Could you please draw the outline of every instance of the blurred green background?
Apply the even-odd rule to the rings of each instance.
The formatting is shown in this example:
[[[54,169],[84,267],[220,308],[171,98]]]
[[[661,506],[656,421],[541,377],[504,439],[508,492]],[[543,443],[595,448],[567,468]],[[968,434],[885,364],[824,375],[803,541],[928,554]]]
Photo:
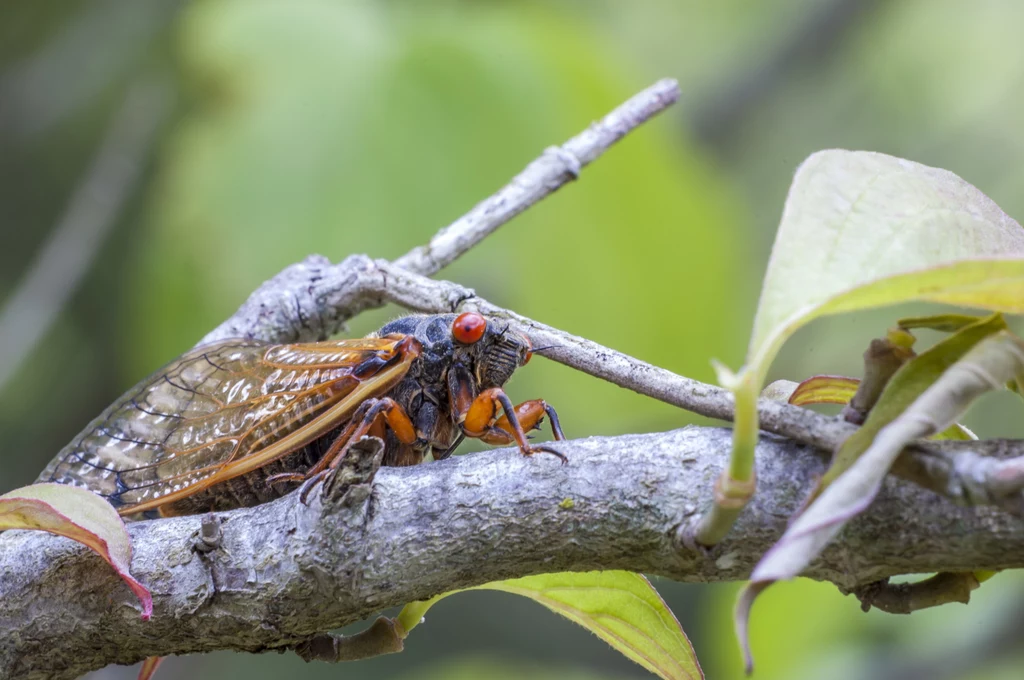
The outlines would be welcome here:
[[[76,432],[125,389],[190,346],[233,311],[259,283],[311,252],[339,259],[354,252],[389,258],[405,253],[503,184],[548,145],[560,143],[660,76],[678,78],[684,93],[681,103],[622,142],[571,185],[507,226],[441,275],[472,287],[494,302],[700,380],[712,381],[711,357],[740,366],[767,255],[793,170],[807,154],[827,146],[875,150],[950,169],[976,185],[1012,215],[1024,216],[1024,131],[1018,112],[1024,101],[1024,5],[1010,0],[860,0],[692,1],[406,2],[96,0],[0,4],[0,297],[8,305],[0,320],[0,492],[27,483]],[[951,606],[905,618],[863,613],[832,586],[803,580],[775,587],[754,608],[752,632],[759,680],[815,678],[1020,678],[1024,662],[1011,634],[1023,626],[1024,582],[1005,573],[985,584],[969,607]],[[342,667],[303,664],[296,656],[219,654],[167,660],[159,677],[275,678],[290,673],[306,678],[642,678],[646,674],[587,633],[530,602],[495,593],[471,593],[443,601],[408,641],[406,653]],[[558,407],[569,436],[662,430],[698,421],[684,413],[544,361],[534,361],[511,384],[513,399],[543,396]],[[801,332],[777,361],[771,376],[800,379],[816,372],[856,374],[867,341],[907,308],[824,320]],[[736,586],[657,583],[691,637],[709,679],[741,677],[740,662],[730,624]],[[985,400],[966,422],[983,436],[1023,436],[1013,404],[996,396]],[[397,310],[356,318],[351,332],[361,336]],[[131,678],[135,670],[111,667],[91,678]]]

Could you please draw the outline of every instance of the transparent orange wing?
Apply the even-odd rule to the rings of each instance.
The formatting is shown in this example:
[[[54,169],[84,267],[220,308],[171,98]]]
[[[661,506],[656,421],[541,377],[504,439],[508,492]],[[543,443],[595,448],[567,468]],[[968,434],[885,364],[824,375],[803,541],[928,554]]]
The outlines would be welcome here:
[[[297,449],[346,420],[362,400],[386,390],[405,375],[409,360],[394,362],[399,337],[343,340],[304,344],[270,345],[256,341],[232,340],[192,350],[143,381],[110,406],[52,460],[37,481],[49,481],[90,488],[122,510],[139,511],[179,499],[222,480],[242,474]],[[316,421],[327,413],[333,416],[328,424]]]

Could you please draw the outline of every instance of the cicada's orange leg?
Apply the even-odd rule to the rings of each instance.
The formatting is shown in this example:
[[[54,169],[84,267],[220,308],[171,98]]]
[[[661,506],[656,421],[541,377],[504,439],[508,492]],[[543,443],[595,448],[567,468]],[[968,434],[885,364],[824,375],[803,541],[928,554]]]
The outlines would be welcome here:
[[[385,424],[402,444],[414,444],[418,439],[415,427],[404,409],[389,396],[377,399],[369,399],[359,407],[346,427],[337,437],[323,457],[304,475],[305,480],[300,490],[300,500],[304,503],[313,486],[336,469],[352,444],[368,434],[382,438],[386,433]]]
[[[536,399],[523,402],[515,406],[514,412],[523,430],[527,432],[539,428],[545,414],[548,416],[553,435],[557,441],[565,440],[556,411],[542,399]],[[508,416],[503,414],[494,424],[495,427],[511,434],[513,427],[510,422]]]
[[[315,465],[305,472],[286,472],[273,475],[267,479],[266,484],[270,486],[281,483],[288,483],[305,482],[315,475],[321,473],[334,457],[338,455],[341,447],[351,440],[353,431],[361,422],[369,409],[373,404],[373,400],[367,400],[357,408],[345,429],[338,434],[331,446]]]
[[[390,397],[375,399],[368,399],[355,411],[347,426],[339,433],[329,448],[316,464],[304,473],[283,473],[272,476],[266,482],[271,485],[283,482],[304,482],[300,488],[300,498],[304,504],[310,489],[338,466],[352,444],[368,434],[383,439],[386,434],[386,427],[395,433],[397,439],[404,444],[412,444],[418,440],[414,425],[402,407]]]
[[[503,389],[496,387],[485,390],[470,401],[463,395],[457,404],[459,424],[466,436],[476,438],[493,445],[505,445],[515,442],[524,456],[540,452],[550,453],[561,459],[563,463],[567,462],[565,456],[549,446],[528,444],[525,432],[538,427],[546,413],[549,417],[555,440],[565,440],[556,411],[543,400],[530,400],[514,406]],[[500,404],[503,414],[500,418],[496,415]]]
[[[414,444],[418,439],[416,429],[403,407],[390,397],[385,397],[366,401],[370,405],[361,419],[352,418],[352,422],[357,423],[354,429],[344,441],[339,437],[315,468],[334,470],[339,465],[350,444],[369,434],[383,438],[386,432],[385,424],[402,444]],[[312,474],[319,470],[311,469]],[[346,426],[346,432],[351,428]]]

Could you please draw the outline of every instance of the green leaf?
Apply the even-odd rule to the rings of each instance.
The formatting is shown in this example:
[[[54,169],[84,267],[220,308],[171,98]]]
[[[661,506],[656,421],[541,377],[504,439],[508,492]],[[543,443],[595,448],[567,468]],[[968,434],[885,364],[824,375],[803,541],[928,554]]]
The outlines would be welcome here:
[[[977,189],[950,172],[878,153],[831,150],[814,153],[800,166],[791,185],[763,285],[746,364],[738,376],[720,372],[727,380],[721,383],[736,393],[736,423],[730,476],[741,481],[750,480],[758,425],[755,399],[768,368],[783,343],[798,329],[818,316],[921,300],[1017,313],[1024,312],[1024,230]]]
[[[811,155],[798,169],[788,196],[765,279],[750,348],[754,365],[772,356],[793,331],[820,315],[893,304],[910,300],[925,300],[1024,313],[1024,230],[981,192],[952,173],[879,153],[830,150]]]
[[[485,584],[472,589],[481,590],[497,590],[524,596],[585,627],[624,655],[658,676],[667,679],[695,679],[704,677],[690,642],[674,616],[650,582],[643,575],[622,571],[596,571],[545,574]],[[420,623],[425,612],[438,601],[458,591],[452,591],[423,602],[409,603],[399,615],[398,622],[407,632]]]
[[[152,612],[152,599],[148,590],[130,575],[131,549],[129,536],[122,520],[113,507],[99,496],[88,490],[61,484],[43,483],[20,488],[0,496],[0,531],[10,529],[39,530],[64,536],[86,545],[110,564],[138,598],[142,606],[142,619],[148,621]]]

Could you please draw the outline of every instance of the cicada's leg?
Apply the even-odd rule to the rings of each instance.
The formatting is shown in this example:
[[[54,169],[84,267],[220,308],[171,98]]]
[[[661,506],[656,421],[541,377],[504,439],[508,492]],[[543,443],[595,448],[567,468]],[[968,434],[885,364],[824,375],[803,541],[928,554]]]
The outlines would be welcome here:
[[[476,438],[493,445],[503,445],[515,442],[524,456],[540,452],[550,453],[561,459],[563,463],[567,462],[565,456],[549,446],[528,444],[525,432],[538,427],[545,414],[549,416],[554,436],[558,440],[565,440],[556,412],[542,400],[529,400],[515,407],[503,389],[496,387],[485,390],[469,403],[458,404],[460,427],[466,436]],[[503,414],[500,418],[496,415],[500,404]]]
[[[328,451],[308,470],[304,472],[288,472],[276,474],[269,477],[266,482],[269,487],[281,483],[291,483],[306,482],[323,472],[327,466],[345,444],[351,440],[353,431],[360,424],[375,400],[367,400],[357,408],[345,429],[337,435]],[[303,489],[304,493],[308,485],[304,483]]]
[[[300,490],[300,500],[304,503],[312,486],[336,469],[352,444],[368,434],[382,437],[385,433],[385,425],[394,433],[399,442],[406,445],[415,443],[418,439],[415,427],[403,408],[391,398],[385,397],[377,399],[370,399],[360,405],[347,426],[337,437],[323,457],[305,475],[305,480]]]
[[[536,399],[523,402],[515,406],[514,413],[524,431],[530,431],[534,429],[539,429],[545,414],[548,416],[553,435],[557,441],[565,440],[558,416],[554,408],[541,399]],[[493,425],[498,428],[511,434],[513,429],[508,416],[503,414]]]
[[[403,444],[412,444],[418,441],[416,428],[402,406],[390,397],[385,397],[367,401],[371,404],[359,422],[353,417],[352,421],[358,423],[345,442],[336,441],[324,457],[327,470],[336,468],[352,443],[369,434],[383,438],[386,432],[385,425],[394,433],[399,442]],[[318,465],[323,464],[323,459]]]

